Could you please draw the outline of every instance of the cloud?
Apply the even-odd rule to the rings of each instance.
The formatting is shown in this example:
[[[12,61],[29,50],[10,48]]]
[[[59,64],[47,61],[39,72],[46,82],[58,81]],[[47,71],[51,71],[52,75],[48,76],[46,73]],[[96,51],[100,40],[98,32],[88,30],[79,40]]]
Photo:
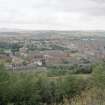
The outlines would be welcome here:
[[[53,30],[59,29],[64,30],[62,29],[69,30],[77,30],[96,29],[105,29],[105,0],[0,0],[0,27],[15,28],[35,29],[55,29]]]

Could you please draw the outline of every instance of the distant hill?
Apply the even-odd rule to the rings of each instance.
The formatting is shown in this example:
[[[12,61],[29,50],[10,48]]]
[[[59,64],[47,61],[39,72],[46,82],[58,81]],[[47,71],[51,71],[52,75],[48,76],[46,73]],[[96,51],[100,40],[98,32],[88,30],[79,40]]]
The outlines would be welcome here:
[[[39,31],[35,30],[36,31],[32,30],[28,30],[14,29],[1,28],[0,31],[0,36],[4,36],[8,37],[13,36],[13,37],[18,36],[26,36],[40,38],[65,38],[66,36],[66,38],[71,36],[72,37],[83,37],[86,36],[84,37],[91,36],[89,37],[100,36],[104,36],[105,38],[105,31],[63,31],[49,30],[37,30]]]

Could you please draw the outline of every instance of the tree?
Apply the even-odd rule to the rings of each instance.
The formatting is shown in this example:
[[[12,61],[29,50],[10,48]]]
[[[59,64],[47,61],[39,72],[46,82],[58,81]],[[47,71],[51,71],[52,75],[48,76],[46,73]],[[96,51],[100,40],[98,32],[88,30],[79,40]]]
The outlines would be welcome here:
[[[6,97],[5,99],[7,90],[9,77],[8,73],[7,73],[5,68],[3,64],[0,64],[0,105],[6,105],[7,100]]]
[[[93,69],[93,74],[92,72],[93,80],[94,84],[98,87],[104,89],[105,87],[105,64],[103,63],[96,65]]]

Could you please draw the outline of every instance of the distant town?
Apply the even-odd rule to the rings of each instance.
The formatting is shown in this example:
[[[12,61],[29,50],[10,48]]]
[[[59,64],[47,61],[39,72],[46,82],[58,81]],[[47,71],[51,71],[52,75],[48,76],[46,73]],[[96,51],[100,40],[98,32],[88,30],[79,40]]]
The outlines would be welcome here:
[[[73,67],[74,65],[78,65],[78,66],[83,68],[88,66],[88,67],[92,64],[105,60],[105,32],[101,31],[100,32],[96,32],[88,31],[90,32],[85,31],[81,32],[83,31],[18,31],[14,32],[0,32],[0,62],[3,62],[8,69],[13,70],[31,70],[41,68],[42,70],[51,67],[61,66],[66,67]]]

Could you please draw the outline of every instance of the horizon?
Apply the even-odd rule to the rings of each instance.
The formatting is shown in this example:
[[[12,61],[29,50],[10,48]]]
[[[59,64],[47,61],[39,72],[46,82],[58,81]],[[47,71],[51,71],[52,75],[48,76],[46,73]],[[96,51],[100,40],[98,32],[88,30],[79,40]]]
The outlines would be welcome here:
[[[66,30],[58,29],[60,30],[51,29],[53,30],[49,29],[28,29],[14,28],[6,28],[2,27],[4,28],[0,28],[0,32],[4,32],[7,31],[8,33],[8,31],[12,32],[19,31],[62,31],[63,32],[64,31],[69,32],[70,31],[70,32],[74,31],[75,32],[80,32],[78,31],[83,32],[104,32],[105,30],[105,29],[103,30],[97,30],[99,29],[94,30],[90,29],[91,30],[75,30],[77,29],[72,30]]]

